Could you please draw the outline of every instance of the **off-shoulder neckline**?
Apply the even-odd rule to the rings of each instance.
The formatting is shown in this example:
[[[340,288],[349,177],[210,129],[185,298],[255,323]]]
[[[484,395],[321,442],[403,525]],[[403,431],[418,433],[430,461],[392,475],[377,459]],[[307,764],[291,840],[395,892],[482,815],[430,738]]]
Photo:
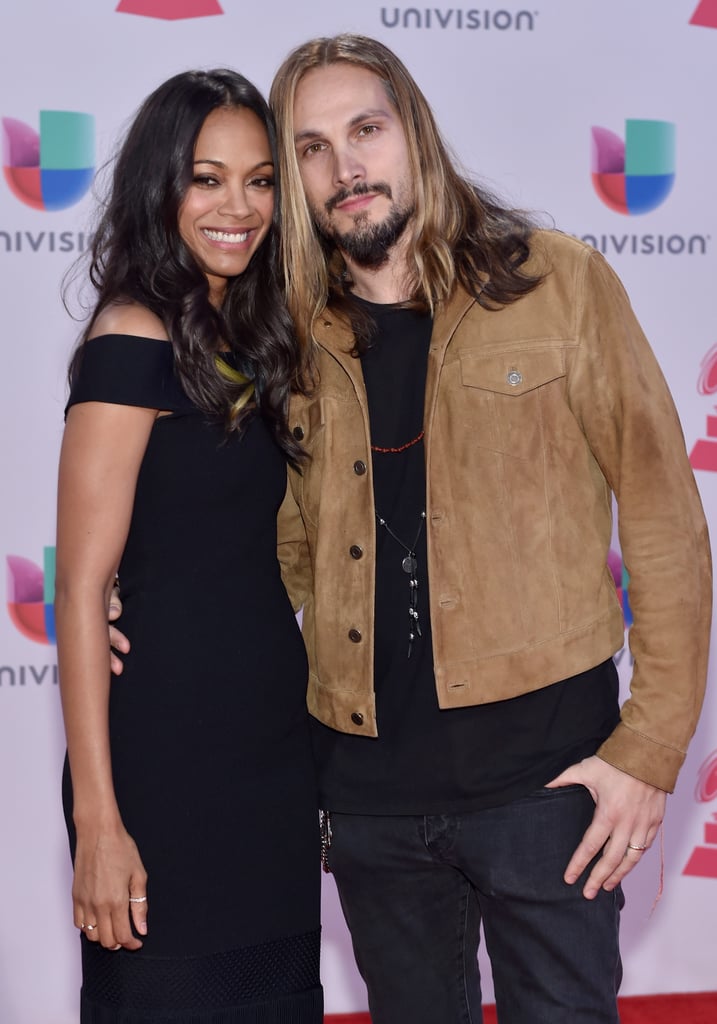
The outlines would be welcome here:
[[[152,338],[147,336],[132,334],[127,334],[119,332],[108,332],[108,333],[97,335],[87,339],[85,344],[96,341],[100,341],[117,338],[126,339],[131,339],[145,343],[148,342],[164,345],[169,345],[171,348],[171,342],[167,339]]]

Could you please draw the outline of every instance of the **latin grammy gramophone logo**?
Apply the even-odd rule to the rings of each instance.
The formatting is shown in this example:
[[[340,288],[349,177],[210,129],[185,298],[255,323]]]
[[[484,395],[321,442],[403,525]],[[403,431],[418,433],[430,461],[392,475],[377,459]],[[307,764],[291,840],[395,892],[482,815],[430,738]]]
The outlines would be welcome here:
[[[223,14],[223,10],[218,0],[122,0],[116,7],[116,12],[132,14],[158,19],[175,21]]]
[[[684,875],[712,878],[717,879],[717,814],[712,814],[710,819],[704,824],[704,845],[699,845],[695,847],[683,871]],[[707,803],[717,797],[717,749],[708,757],[699,770],[695,792],[695,800],[700,803]]]
[[[712,28],[717,28],[717,0],[701,0],[694,11],[689,23],[698,26]]]
[[[690,452],[690,464],[695,469],[717,472],[717,415],[707,415],[706,437],[697,441]],[[714,395],[717,391],[717,344],[707,352],[703,359],[697,384],[698,393],[704,395]]]

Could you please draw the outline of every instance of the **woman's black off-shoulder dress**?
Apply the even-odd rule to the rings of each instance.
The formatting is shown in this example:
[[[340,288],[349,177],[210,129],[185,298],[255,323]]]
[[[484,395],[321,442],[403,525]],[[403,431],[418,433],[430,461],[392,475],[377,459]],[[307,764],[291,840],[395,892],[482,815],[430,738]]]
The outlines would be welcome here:
[[[307,665],[302,640],[281,579],[276,554],[276,514],[286,487],[286,462],[259,414],[251,414],[241,434],[228,436],[193,406],[174,377],[172,345],[164,341],[110,334],[87,342],[69,404],[95,401],[154,408],[170,413],[156,419],[139,474],[130,529],[119,572],[124,610],[119,626],[132,642],[122,675],[112,680],[109,713],[114,784],[124,824],[136,842],[148,875],[148,931],[142,950],[110,952],[82,937],[82,1024],[319,1024],[323,1015],[319,976],[319,864],[316,791],[305,700]],[[65,769],[64,796],[70,842],[74,854],[71,781]]]

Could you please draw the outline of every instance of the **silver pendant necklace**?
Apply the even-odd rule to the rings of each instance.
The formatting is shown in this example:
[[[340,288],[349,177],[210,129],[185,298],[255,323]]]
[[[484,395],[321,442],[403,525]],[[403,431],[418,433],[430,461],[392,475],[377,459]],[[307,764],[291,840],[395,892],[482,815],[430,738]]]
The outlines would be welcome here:
[[[387,521],[376,512],[376,518],[379,525],[384,528],[387,532],[401,547],[406,553],[401,563],[403,572],[409,576],[409,636],[407,657],[410,658],[414,641],[417,636],[422,636],[419,619],[418,608],[418,585],[417,572],[418,564],[415,550],[425,522],[426,514],[424,509],[420,515],[419,526],[413,543],[410,547],[393,531]]]

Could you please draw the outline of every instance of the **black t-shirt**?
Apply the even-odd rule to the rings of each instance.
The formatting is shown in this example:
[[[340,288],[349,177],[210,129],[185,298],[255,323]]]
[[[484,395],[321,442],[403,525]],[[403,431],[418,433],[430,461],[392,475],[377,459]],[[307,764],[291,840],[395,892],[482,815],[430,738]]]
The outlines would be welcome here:
[[[571,764],[593,753],[619,720],[617,672],[612,660],[571,678],[517,698],[468,708],[440,710],[436,695],[428,601],[426,526],[420,527],[426,492],[424,447],[422,438],[425,384],[432,323],[430,316],[397,306],[363,303],[378,325],[374,343],[361,360],[368,401],[372,446],[400,451],[372,451],[375,508],[395,536],[377,524],[375,659],[375,686],[379,737],[371,738],[339,733],[312,719],[322,807],[339,812],[373,814],[435,814],[497,806],[532,792]],[[418,590],[417,611],[421,636],[415,635],[408,658],[411,598],[408,575],[401,564],[415,541]]]

